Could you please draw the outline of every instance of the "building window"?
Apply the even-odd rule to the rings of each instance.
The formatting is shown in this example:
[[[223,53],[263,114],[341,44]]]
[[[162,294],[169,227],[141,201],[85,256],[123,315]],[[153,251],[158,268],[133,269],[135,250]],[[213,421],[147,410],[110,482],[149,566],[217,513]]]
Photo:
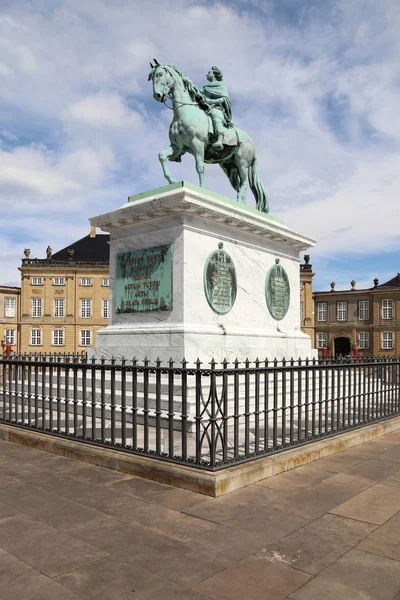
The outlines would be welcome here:
[[[42,333],[41,329],[32,329],[31,332],[31,345],[41,345],[42,343]]]
[[[369,320],[369,301],[367,300],[363,300],[358,302],[358,310],[359,320]]]
[[[53,345],[58,346],[63,346],[64,344],[64,330],[60,329],[54,329],[53,332]]]
[[[43,277],[32,277],[31,280],[31,285],[34,286],[42,286],[43,284]]]
[[[383,299],[382,302],[382,319],[393,319],[393,300],[391,299]]]
[[[83,318],[90,318],[91,316],[91,300],[89,299],[81,299],[80,302],[80,317]]]
[[[102,317],[105,318],[109,318],[109,300],[107,299],[103,299],[102,302]]]
[[[337,320],[340,321],[346,321],[347,319],[347,303],[348,302],[344,301],[342,302],[338,302],[337,305]]]
[[[392,350],[394,347],[394,333],[392,332],[382,332],[381,337],[381,345],[383,350]]]
[[[5,341],[8,341],[12,344],[10,345],[15,345],[15,330],[13,329],[6,329],[5,332]]]
[[[317,321],[326,321],[327,319],[327,303],[325,302],[320,302],[318,303],[317,304]]]
[[[326,333],[317,332],[317,348],[321,350],[324,345],[327,347],[328,343],[328,334]]]
[[[42,299],[34,298],[32,299],[31,300],[31,316],[34,317],[42,317]]]
[[[91,342],[91,331],[89,330],[81,330],[80,333],[80,345],[83,346],[90,346]]]
[[[14,298],[5,298],[5,317],[15,317],[16,299]]]
[[[64,286],[65,284],[65,277],[54,277],[53,280],[53,285],[56,286]]]
[[[65,299],[53,299],[53,311],[54,317],[64,317],[65,315]]]
[[[300,323],[303,323],[304,315],[304,306],[302,301],[300,301]]]
[[[370,346],[370,336],[369,332],[359,332],[358,335],[358,343],[359,349],[363,350],[364,349],[368,349]]]
[[[83,286],[91,286],[92,284],[92,278],[80,278],[80,285]]]
[[[102,281],[101,285],[104,287],[109,287],[109,278],[103,278]]]

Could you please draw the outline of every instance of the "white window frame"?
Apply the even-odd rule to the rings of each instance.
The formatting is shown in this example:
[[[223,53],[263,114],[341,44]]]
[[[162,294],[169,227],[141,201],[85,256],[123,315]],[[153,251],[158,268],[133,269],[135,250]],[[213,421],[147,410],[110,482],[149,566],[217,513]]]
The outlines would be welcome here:
[[[395,334],[391,331],[381,332],[381,349],[384,350],[393,350],[394,348]]]
[[[326,322],[327,320],[327,302],[318,302],[317,305],[317,321],[320,322]]]
[[[109,300],[107,299],[102,299],[102,318],[107,319],[109,318]]]
[[[43,299],[41,298],[32,298],[31,301],[31,314],[32,318],[41,318],[43,315]]]
[[[54,298],[53,301],[53,316],[56,318],[61,318],[65,316],[65,299],[63,298]]]
[[[91,318],[92,314],[92,300],[90,299],[80,299],[80,317],[83,318]]]
[[[104,287],[109,287],[109,278],[103,278],[102,281],[101,286]]]
[[[300,322],[302,325],[304,318],[304,305],[303,301],[300,301]]]
[[[12,344],[10,345],[15,345],[15,329],[5,329],[4,335],[5,341],[8,341]]]
[[[65,334],[64,329],[54,329],[52,333],[53,341],[53,345],[56,346],[64,346],[65,344]]]
[[[15,318],[16,314],[16,298],[14,297],[5,297],[4,304],[4,314],[5,318]]]
[[[358,345],[360,350],[370,349],[370,332],[358,332]]]
[[[317,332],[317,348],[321,350],[325,343],[326,348],[328,345],[328,334],[324,332]]]
[[[382,299],[381,304],[381,311],[382,319],[385,320],[392,320],[394,317],[394,303],[393,299]]]
[[[53,286],[64,286],[65,284],[65,277],[53,277]]]
[[[346,301],[338,301],[337,304],[337,321],[347,321],[348,319],[348,302]]]
[[[31,329],[30,332],[30,345],[35,346],[41,346],[42,344],[42,330],[40,329]]]
[[[360,300],[358,303],[358,319],[361,321],[368,321],[370,317],[369,314],[370,314],[369,305],[369,300]]]
[[[91,344],[91,330],[80,330],[80,345],[83,346],[90,346]]]
[[[80,278],[80,285],[84,287],[88,287],[92,286],[92,278],[87,277],[84,277]]]
[[[34,286],[43,286],[43,277],[31,277],[31,285]]]

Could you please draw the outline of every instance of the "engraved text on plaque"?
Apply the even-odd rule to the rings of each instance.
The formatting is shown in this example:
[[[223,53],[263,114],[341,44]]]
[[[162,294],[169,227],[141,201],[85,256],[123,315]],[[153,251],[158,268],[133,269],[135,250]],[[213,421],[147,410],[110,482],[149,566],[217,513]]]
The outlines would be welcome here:
[[[124,252],[117,254],[116,261],[116,307],[117,313],[126,313],[142,311],[167,310],[172,309],[172,246],[168,245]]]

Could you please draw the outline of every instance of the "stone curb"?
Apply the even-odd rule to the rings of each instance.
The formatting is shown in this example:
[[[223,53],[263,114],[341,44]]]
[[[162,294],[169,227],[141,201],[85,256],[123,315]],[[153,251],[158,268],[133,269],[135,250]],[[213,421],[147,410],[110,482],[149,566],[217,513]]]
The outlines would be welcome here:
[[[215,472],[210,472],[194,467],[174,464],[155,458],[144,457],[106,448],[4,424],[0,424],[0,439],[107,468],[214,497],[218,497],[269,477],[282,473],[380,437],[400,429],[400,416],[351,431],[312,442],[306,445],[288,449],[276,454],[260,458]]]

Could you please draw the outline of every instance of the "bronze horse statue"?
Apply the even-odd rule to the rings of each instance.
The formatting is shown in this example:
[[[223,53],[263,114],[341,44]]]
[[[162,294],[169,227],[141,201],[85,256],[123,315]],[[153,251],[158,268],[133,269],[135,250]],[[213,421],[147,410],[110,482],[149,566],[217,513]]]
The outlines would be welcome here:
[[[269,200],[259,175],[259,169],[253,141],[247,133],[235,127],[225,128],[223,139],[223,150],[216,150],[212,145],[213,127],[210,117],[201,106],[202,102],[207,102],[199,88],[182,72],[173,65],[161,64],[156,61],[154,65],[150,63],[152,69],[148,78],[153,81],[153,95],[156,100],[162,103],[168,98],[172,100],[173,116],[169,131],[170,147],[160,152],[159,157],[165,177],[170,184],[179,181],[172,176],[167,164],[167,160],[180,162],[182,155],[189,151],[194,157],[200,186],[205,188],[204,163],[218,163],[229,179],[232,186],[237,191],[237,202],[246,203],[247,173],[251,190],[255,198],[257,209],[265,213],[269,213]]]

